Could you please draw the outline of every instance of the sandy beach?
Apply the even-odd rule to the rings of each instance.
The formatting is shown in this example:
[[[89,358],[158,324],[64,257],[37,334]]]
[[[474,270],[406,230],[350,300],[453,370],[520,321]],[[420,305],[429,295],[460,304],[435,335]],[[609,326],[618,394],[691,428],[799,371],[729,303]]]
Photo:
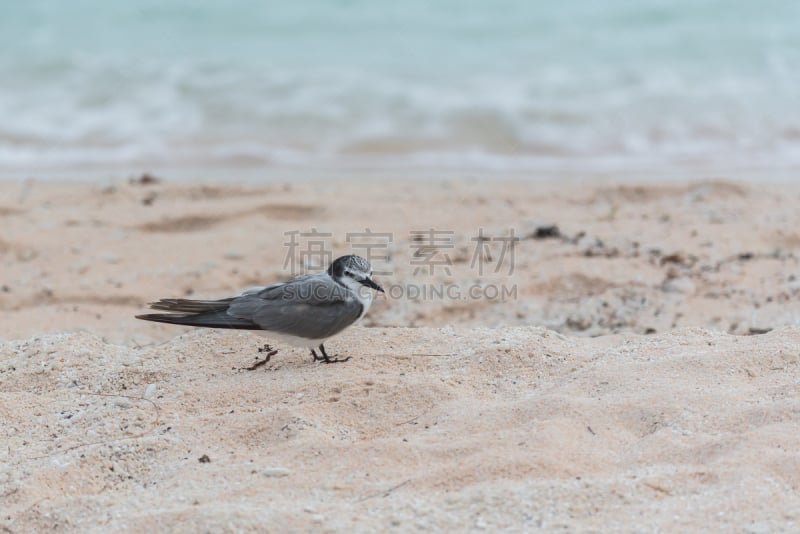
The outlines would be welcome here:
[[[686,183],[535,183],[519,181],[352,181],[224,185],[180,183],[165,178],[107,183],[0,182],[0,421],[0,530],[9,532],[280,531],[476,530],[543,531],[795,531],[800,520],[800,230],[800,185],[760,186],[721,180]],[[221,298],[301,272],[319,243],[334,256],[366,252],[365,242],[374,242],[376,280],[387,288],[361,323],[325,344],[328,351],[351,359],[335,366],[314,363],[306,350],[283,346],[267,365],[248,372],[266,338],[246,332],[194,329],[137,321],[147,303],[162,297]]]

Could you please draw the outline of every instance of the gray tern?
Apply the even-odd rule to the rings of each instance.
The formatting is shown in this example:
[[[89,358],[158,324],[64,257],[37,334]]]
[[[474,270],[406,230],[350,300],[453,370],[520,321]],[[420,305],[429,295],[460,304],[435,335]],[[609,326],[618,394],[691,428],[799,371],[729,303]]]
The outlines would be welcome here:
[[[135,318],[151,321],[199,327],[237,329],[261,331],[269,338],[310,349],[315,361],[330,363],[347,361],[350,357],[342,359],[330,358],[324,349],[324,342],[342,331],[363,317],[370,307],[373,297],[370,289],[383,292],[382,288],[372,280],[372,269],[368,261],[356,254],[337,258],[325,272],[301,275],[284,282],[262,287],[248,289],[238,296],[217,300],[197,300],[166,298],[150,304],[152,309],[170,312],[139,315]],[[265,359],[249,369],[254,368],[267,362],[276,352],[268,345],[259,351],[269,351]],[[317,355],[315,348],[319,349],[321,356]]]

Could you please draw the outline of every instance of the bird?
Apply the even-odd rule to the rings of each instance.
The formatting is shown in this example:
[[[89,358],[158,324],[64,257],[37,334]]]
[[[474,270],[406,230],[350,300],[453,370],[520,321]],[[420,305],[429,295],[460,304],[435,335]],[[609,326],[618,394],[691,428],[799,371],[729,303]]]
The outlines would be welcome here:
[[[337,258],[324,272],[299,275],[289,280],[264,287],[249,288],[237,296],[216,300],[195,300],[179,298],[164,298],[149,304],[151,309],[169,312],[136,315],[136,319],[188,326],[260,331],[269,338],[296,346],[310,348],[314,361],[336,363],[350,360],[329,357],[324,346],[325,341],[340,333],[363,317],[369,309],[373,299],[373,291],[384,292],[383,288],[372,280],[372,267],[365,258],[355,255],[348,255]],[[266,345],[259,352],[267,352],[266,358],[247,369],[253,369],[267,362],[277,351]]]

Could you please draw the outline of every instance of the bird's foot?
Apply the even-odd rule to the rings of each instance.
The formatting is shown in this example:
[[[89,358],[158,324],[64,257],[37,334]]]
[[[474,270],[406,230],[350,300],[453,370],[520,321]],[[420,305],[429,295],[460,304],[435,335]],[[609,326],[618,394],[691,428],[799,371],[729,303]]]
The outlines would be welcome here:
[[[329,357],[325,350],[324,346],[321,344],[319,347],[322,356],[318,356],[314,349],[311,349],[311,351],[314,361],[321,361],[327,364],[336,363],[342,363],[348,361],[351,357],[341,358],[333,358]]]

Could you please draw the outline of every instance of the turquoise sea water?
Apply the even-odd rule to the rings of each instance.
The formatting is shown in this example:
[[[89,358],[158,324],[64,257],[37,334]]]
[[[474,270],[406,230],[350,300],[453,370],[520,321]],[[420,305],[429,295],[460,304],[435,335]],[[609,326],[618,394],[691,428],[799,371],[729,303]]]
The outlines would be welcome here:
[[[126,2],[95,0],[0,0],[0,170],[96,166],[131,168],[170,166],[406,167],[509,169],[686,165],[708,168],[797,167],[800,161],[800,4],[797,0],[662,1],[630,0],[539,2],[520,0],[408,0],[401,2],[346,0],[279,2],[248,0],[145,0]]]

